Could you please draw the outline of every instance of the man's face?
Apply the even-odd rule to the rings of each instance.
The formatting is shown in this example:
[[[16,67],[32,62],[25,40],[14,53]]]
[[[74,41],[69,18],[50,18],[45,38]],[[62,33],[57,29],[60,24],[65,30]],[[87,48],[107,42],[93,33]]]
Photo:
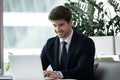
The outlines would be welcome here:
[[[62,19],[59,20],[52,20],[52,21],[54,28],[55,31],[58,36],[59,37],[64,39],[68,37],[70,34],[72,30],[71,25],[72,27],[72,21],[71,19],[69,23],[66,21]]]

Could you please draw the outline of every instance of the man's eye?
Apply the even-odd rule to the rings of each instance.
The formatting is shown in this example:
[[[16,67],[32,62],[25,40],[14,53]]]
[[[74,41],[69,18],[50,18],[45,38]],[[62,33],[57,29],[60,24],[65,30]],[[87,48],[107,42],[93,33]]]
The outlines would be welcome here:
[[[63,26],[65,24],[61,24],[58,26]]]
[[[55,27],[56,27],[56,25],[52,25]]]

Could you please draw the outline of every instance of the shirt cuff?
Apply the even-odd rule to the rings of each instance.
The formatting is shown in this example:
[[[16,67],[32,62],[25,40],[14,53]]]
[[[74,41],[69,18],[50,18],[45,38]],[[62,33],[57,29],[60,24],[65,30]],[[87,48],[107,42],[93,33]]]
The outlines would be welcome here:
[[[61,79],[65,77],[63,75],[62,72],[58,71],[56,71],[58,76],[60,76],[57,78]]]

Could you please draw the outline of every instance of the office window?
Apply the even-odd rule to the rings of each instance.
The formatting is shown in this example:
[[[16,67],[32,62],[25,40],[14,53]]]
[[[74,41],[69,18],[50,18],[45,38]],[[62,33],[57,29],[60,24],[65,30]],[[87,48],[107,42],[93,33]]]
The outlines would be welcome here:
[[[51,24],[50,23],[47,18],[48,14],[48,13],[53,7],[57,5],[62,4],[66,1],[64,0],[60,0],[62,1],[56,0],[23,0],[5,0],[3,1],[4,15],[3,13],[4,19],[4,48],[5,50],[16,49],[32,49],[36,48],[41,49],[48,38],[54,36],[55,34],[53,30],[53,28]],[[16,54],[18,53],[13,53]]]
[[[54,32],[52,24],[48,20],[48,14],[51,9],[55,6],[58,5],[62,4],[67,0],[3,0],[3,8],[4,12],[3,12],[4,36],[4,58],[6,63],[8,60],[8,55],[11,55],[8,53],[12,53],[14,55],[24,55],[29,54],[27,55],[36,54],[40,54],[41,52],[41,50],[45,43],[47,39],[51,37],[57,35]]]

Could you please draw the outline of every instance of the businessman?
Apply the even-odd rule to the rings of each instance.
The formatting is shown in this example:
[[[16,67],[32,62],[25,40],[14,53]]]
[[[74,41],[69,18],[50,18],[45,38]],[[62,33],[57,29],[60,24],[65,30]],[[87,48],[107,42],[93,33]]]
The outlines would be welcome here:
[[[73,30],[72,27],[72,22],[73,22],[72,18],[72,14],[69,8],[68,8],[64,6],[60,5],[61,6],[57,6],[51,10],[48,17],[49,19],[52,23],[54,27],[55,33],[57,34],[56,36],[49,39],[47,41],[42,50],[41,57],[44,72],[44,76],[47,77],[55,79],[61,78],[68,79],[86,80],[94,80],[93,66],[94,64],[95,46],[93,40],[79,32]],[[54,71],[48,71],[47,68],[50,64],[53,70]]]

